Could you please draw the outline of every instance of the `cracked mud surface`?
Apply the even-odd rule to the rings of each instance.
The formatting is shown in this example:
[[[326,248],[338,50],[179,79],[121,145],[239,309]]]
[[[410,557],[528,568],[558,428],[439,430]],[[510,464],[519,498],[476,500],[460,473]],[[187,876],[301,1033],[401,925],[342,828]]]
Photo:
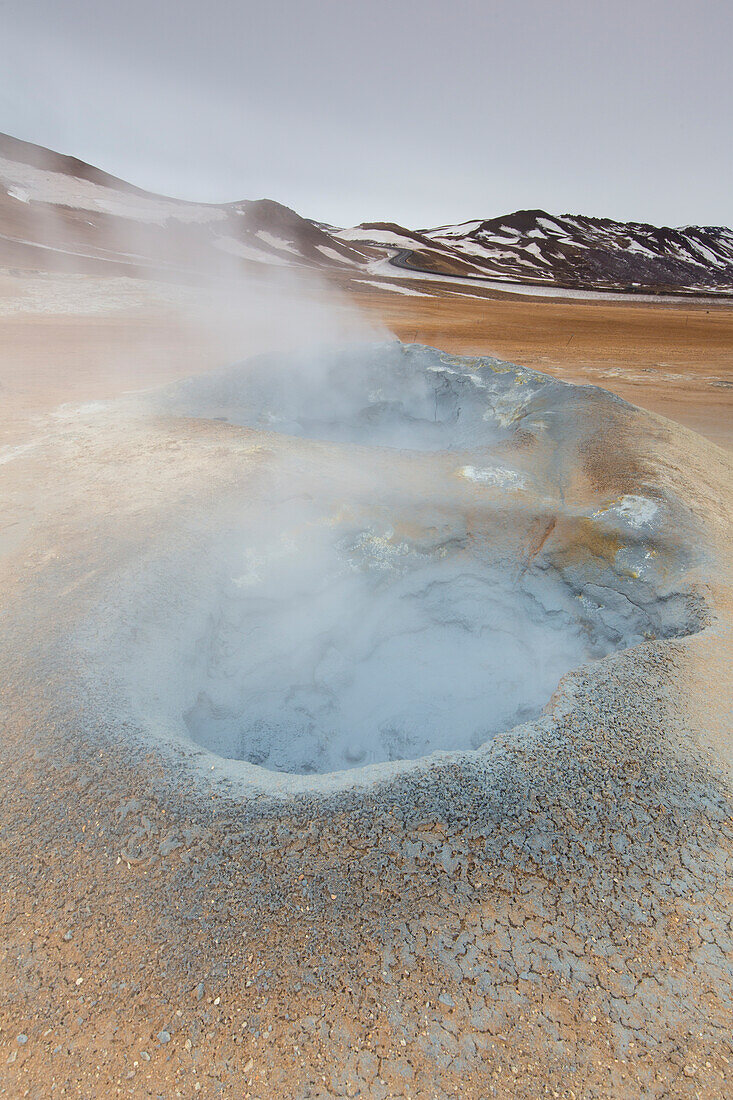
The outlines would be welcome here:
[[[728,668],[719,656],[730,651],[729,543],[730,463],[717,449],[595,392],[570,391],[571,414],[582,426],[559,474],[542,434],[528,423],[511,456],[532,471],[552,469],[563,491],[523,529],[526,549],[585,589],[591,575],[603,583],[609,559],[628,580],[632,531],[622,541],[572,511],[592,504],[594,513],[632,496],[664,500],[670,515],[653,546],[666,563],[668,606],[698,634],[650,638],[569,674],[543,717],[495,738],[483,751],[448,756],[353,786],[280,788],[231,775],[181,743],[141,736],[136,712],[109,713],[110,682],[79,665],[78,631],[92,622],[106,584],[174,531],[177,550],[202,545],[200,471],[206,469],[206,498],[234,499],[252,488],[252,474],[277,444],[230,425],[167,419],[131,432],[78,430],[8,465],[5,484],[18,526],[1,568],[10,608],[2,624],[3,792],[0,821],[2,951],[0,957],[0,1087],[6,1095],[332,1097],[728,1097],[733,1055],[731,885],[733,842]],[[54,504],[40,498],[49,457],[64,471]],[[697,553],[664,557],[675,542]],[[322,447],[306,441],[293,461]]]

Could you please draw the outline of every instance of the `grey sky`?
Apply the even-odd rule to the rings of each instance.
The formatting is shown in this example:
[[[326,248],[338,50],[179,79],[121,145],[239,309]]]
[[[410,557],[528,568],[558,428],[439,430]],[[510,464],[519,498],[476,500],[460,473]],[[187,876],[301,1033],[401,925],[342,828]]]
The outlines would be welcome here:
[[[385,218],[423,227],[531,207],[668,223],[733,224],[733,65],[733,7],[728,0],[505,0],[267,0],[0,0],[0,129],[90,161],[143,187],[207,202],[272,196],[308,216],[342,225]]]

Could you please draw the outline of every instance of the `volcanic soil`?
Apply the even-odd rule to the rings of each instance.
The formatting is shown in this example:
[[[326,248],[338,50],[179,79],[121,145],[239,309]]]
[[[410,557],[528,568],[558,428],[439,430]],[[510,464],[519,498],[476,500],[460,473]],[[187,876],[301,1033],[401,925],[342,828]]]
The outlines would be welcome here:
[[[731,458],[731,417],[733,311],[696,304],[678,307],[361,294],[358,303],[404,338],[453,351],[493,353],[571,381],[593,382],[649,410],[648,414],[600,397],[552,507],[641,496],[672,502],[680,556],[686,562],[691,634],[652,638],[568,675],[540,720],[496,738],[488,756],[452,761],[334,797],[245,798],[172,762],[162,749],[109,736],[99,719],[106,701],[84,682],[69,640],[116,558],[141,561],[174,512],[191,525],[204,502],[240,492],[271,446],[246,429],[189,419],[157,421],[154,430],[75,435],[73,418],[55,415],[59,403],[97,400],[218,366],[223,353],[137,308],[76,318],[15,311],[2,317],[2,489],[6,501],[0,579],[8,604],[0,626],[3,799],[0,804],[0,1095],[89,1097],[412,1098],[627,1100],[641,1096],[728,1100],[733,1074],[733,800],[731,746]],[[586,534],[565,553],[592,564],[616,553],[616,546]],[[518,439],[516,449],[545,446],[541,429]]]

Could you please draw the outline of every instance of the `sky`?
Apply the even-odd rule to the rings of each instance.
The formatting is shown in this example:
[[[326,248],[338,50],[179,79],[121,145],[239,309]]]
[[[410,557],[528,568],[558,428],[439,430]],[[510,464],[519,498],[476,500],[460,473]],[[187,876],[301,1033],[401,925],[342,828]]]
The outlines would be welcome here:
[[[367,220],[391,220],[419,229],[530,208],[667,224],[733,224],[733,64],[733,3],[720,0],[356,0],[0,0],[0,131],[79,157],[142,187],[178,197],[210,202],[271,197],[309,217],[345,227]]]

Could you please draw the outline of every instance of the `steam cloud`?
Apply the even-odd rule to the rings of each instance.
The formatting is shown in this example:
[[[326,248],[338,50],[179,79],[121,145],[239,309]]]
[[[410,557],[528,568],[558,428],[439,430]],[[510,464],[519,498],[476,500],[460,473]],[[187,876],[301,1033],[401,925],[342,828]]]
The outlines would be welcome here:
[[[128,697],[150,728],[165,729],[221,757],[289,773],[314,774],[480,746],[498,732],[538,714],[564,673],[587,660],[640,640],[660,623],[623,597],[582,595],[545,560],[527,554],[547,505],[542,472],[497,463],[497,452],[509,445],[516,416],[566,392],[561,384],[497,361],[457,361],[436,351],[392,342],[323,347],[291,356],[266,356],[148,394],[135,408],[186,423],[195,418],[220,445],[248,446],[252,473],[245,492],[208,503],[196,538],[134,572],[117,593],[123,607],[145,609],[109,639],[126,677]]]
[[[120,376],[115,391],[148,388],[147,394],[113,402],[99,420],[162,418],[169,426],[197,420],[227,464],[242,446],[246,489],[207,496],[205,467],[198,488],[199,510],[192,530],[161,514],[161,533],[144,557],[116,578],[99,610],[86,653],[90,665],[107,662],[130,711],[146,724],[223,757],[278,771],[308,775],[480,746],[498,731],[537,714],[567,670],[657,629],[652,614],[623,598],[582,596],[547,562],[527,552],[553,508],[542,473],[507,459],[515,423],[549,388],[556,399],[561,388],[541,376],[499,362],[458,361],[434,351],[390,342],[329,287],[288,270],[253,276],[230,251],[198,248],[197,225],[183,222],[158,234],[131,218],[112,218],[93,249],[129,263],[146,280],[115,277],[146,311],[145,337],[134,360],[112,348],[107,352]],[[160,388],[160,380],[192,374],[185,343],[199,347],[198,371],[244,357],[245,362]],[[65,216],[48,210],[46,233],[73,266]]]

